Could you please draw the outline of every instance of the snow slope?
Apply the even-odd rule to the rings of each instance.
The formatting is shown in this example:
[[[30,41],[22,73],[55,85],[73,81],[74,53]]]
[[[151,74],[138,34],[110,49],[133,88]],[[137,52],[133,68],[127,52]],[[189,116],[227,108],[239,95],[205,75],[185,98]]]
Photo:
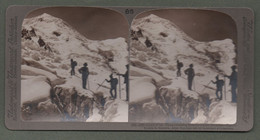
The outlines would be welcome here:
[[[225,80],[225,90],[228,103],[221,103],[223,108],[226,107],[233,113],[233,120],[226,119],[227,115],[219,116],[219,118],[215,120],[209,121],[206,123],[233,123],[236,118],[236,107],[230,107],[231,93],[228,79],[224,79],[224,75],[230,75],[231,71],[231,66],[235,64],[236,55],[235,50],[235,46],[231,39],[219,40],[208,42],[202,42],[194,40],[182,31],[182,30],[169,20],[161,18],[152,14],[143,18],[135,19],[132,23],[131,28],[132,32],[132,36],[130,52],[130,61],[131,65],[130,72],[131,81],[130,82],[130,95],[135,97],[130,98],[131,105],[130,109],[136,105],[145,102],[145,101],[156,100],[158,93],[160,98],[165,98],[161,92],[154,94],[161,89],[166,89],[167,92],[178,95],[181,93],[183,98],[194,100],[194,105],[189,105],[189,107],[193,108],[201,97],[200,96],[205,94],[209,95],[210,100],[214,100],[216,97],[215,93],[216,87],[210,80],[216,81],[215,77],[219,74],[219,78]],[[188,90],[187,85],[187,77],[184,73],[184,70],[189,68],[190,63],[194,65],[195,74],[192,91]],[[185,65],[181,70],[182,76],[178,78],[176,74],[177,70],[177,60],[181,61]],[[196,117],[202,111],[199,107],[195,107],[195,113],[191,113]],[[141,83],[140,80],[136,80],[139,76],[147,79],[151,78],[153,80],[143,80]],[[153,46],[147,46],[146,41],[149,40]],[[216,121],[218,120],[227,120],[225,121]],[[183,115],[187,115],[188,111],[187,112]],[[134,113],[133,113],[133,115],[139,115]],[[187,107],[183,109],[189,109]],[[196,121],[198,124],[200,121]],[[160,106],[165,106],[161,104]]]
[[[80,95],[83,95],[94,99],[95,93],[99,92],[103,93],[104,97],[110,97],[109,89],[103,87],[110,87],[110,83],[104,82],[102,87],[98,86],[106,79],[109,79],[109,75],[114,72],[113,76],[118,78],[117,73],[125,74],[128,54],[127,44],[124,38],[118,38],[98,41],[90,40],[79,33],[71,26],[61,19],[52,16],[45,13],[36,17],[24,19],[22,28],[30,32],[33,28],[37,36],[30,35],[31,39],[22,38],[22,59],[28,63],[22,63],[22,76],[27,76],[27,79],[22,80],[22,100],[21,104],[34,100],[38,95],[38,98],[49,98],[50,94],[50,88],[58,87],[76,89]],[[88,80],[87,90],[82,89],[81,76],[78,70],[87,61],[90,74]],[[77,61],[77,65],[75,69],[76,76],[70,76],[70,59]],[[39,46],[38,41],[40,36],[50,49],[48,49]],[[120,90],[122,95],[122,100],[125,100],[125,90],[123,80],[120,82],[122,89],[117,89]],[[117,100],[115,102],[122,105],[126,111],[128,107],[126,102]],[[123,112],[121,117],[119,121],[127,121],[128,116]],[[46,85],[44,82],[44,78],[50,80],[50,85]],[[32,87],[26,87],[31,83]],[[121,107],[119,111],[123,110]],[[36,82],[35,79],[39,79]]]

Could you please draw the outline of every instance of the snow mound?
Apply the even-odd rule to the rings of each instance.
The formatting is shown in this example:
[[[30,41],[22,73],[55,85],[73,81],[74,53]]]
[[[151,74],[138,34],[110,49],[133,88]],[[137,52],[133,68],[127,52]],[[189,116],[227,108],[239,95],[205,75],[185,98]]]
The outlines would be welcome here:
[[[209,118],[208,123],[217,124],[235,124],[236,122],[236,115],[237,113],[236,108],[236,104],[225,101],[221,101],[217,103],[213,103],[210,107],[210,111],[211,110],[209,114]]]
[[[235,124],[237,120],[236,119],[236,105],[233,103],[232,103],[225,101],[222,101],[218,102],[213,102],[210,106],[208,115],[206,116],[204,111],[200,110],[198,113],[198,116],[190,123],[197,124]]]
[[[21,81],[21,93],[23,93],[23,95],[21,97],[21,104],[24,103],[38,100],[46,98],[49,98],[50,94],[50,89],[51,89],[50,85],[46,82],[47,80],[47,78],[43,76],[39,76],[28,79],[25,79]]]
[[[107,108],[105,112],[104,111],[104,115],[103,122],[127,122],[128,120],[128,104],[125,102],[121,100],[117,99],[114,101],[110,102],[109,101],[106,105]]]
[[[131,102],[136,102],[141,101],[146,99],[150,99],[155,97],[155,94],[156,88],[154,84],[152,84],[152,78],[146,77],[142,77],[140,78],[135,78],[131,80],[132,83],[130,85],[131,94],[130,99]]]

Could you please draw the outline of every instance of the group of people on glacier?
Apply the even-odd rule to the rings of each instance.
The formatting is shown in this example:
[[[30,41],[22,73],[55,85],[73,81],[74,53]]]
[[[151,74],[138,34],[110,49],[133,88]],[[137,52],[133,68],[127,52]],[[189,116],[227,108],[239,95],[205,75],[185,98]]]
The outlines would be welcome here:
[[[99,86],[100,88],[104,82],[105,81],[109,83],[110,83],[110,94],[112,99],[116,99],[117,97],[117,88],[118,84],[119,83],[117,78],[113,77],[113,73],[109,75],[110,79],[105,79]],[[81,75],[82,81],[82,87],[83,89],[87,89],[86,85],[87,85],[88,78],[89,74],[88,65],[89,64],[85,63],[83,65],[78,71]],[[126,101],[130,100],[129,99],[129,78],[128,80],[129,74],[129,65],[126,65],[126,72],[123,74],[117,73],[118,76],[122,76],[124,78],[124,82],[126,87]],[[77,65],[77,62],[72,59],[71,60],[71,76],[75,75],[75,69]]]
[[[232,73],[229,75],[224,75],[224,77],[227,77],[230,81],[230,83],[229,83],[231,87],[232,101],[230,102],[236,103],[237,101],[237,92],[236,94],[237,86],[237,73],[236,68],[238,68],[234,65],[230,68],[232,69]],[[216,77],[216,81],[210,81],[210,83],[216,84],[216,95],[217,99],[222,100],[223,92],[223,87],[225,83],[224,80],[220,79],[219,78],[218,74]],[[192,85],[194,81],[193,80],[195,76],[195,72],[193,68],[193,64],[190,64],[188,69],[184,70],[184,72],[187,76],[188,84],[188,89],[191,90],[192,90]],[[183,63],[178,60],[177,61],[177,77],[180,77],[181,75],[181,68],[183,67]]]
[[[235,65],[231,67],[232,71],[233,72],[229,75],[224,75],[224,77],[227,77],[230,81],[229,83],[231,87],[232,101],[232,102],[236,103],[237,101],[237,92],[236,94],[237,86],[237,73],[236,69],[237,67]],[[110,79],[105,79],[106,82],[110,83],[110,96],[114,99],[118,98],[117,97],[117,93],[118,79],[114,77],[113,78],[113,74],[110,74]],[[223,96],[223,87],[225,83],[224,80],[220,79],[219,78],[218,74],[216,77],[216,81],[211,80],[210,83],[212,83],[216,85],[216,95],[217,99],[222,100]],[[83,89],[87,89],[86,87],[89,73],[88,66],[87,68],[88,64],[84,62],[83,67],[82,67],[78,70],[81,75],[82,81],[82,87]],[[188,89],[191,90],[192,90],[192,85],[194,81],[193,80],[195,76],[195,72],[193,68],[193,64],[190,64],[188,68],[184,70],[185,75],[187,75],[188,85]],[[129,65],[126,65],[126,72],[123,74],[119,74],[119,73],[116,75],[122,76],[124,77],[124,81],[126,88],[126,101],[130,100],[129,99]],[[181,68],[184,66],[183,63],[178,60],[177,61],[177,77],[180,77],[181,75]],[[77,66],[77,62],[72,59],[71,60],[71,75],[75,75],[75,67]],[[102,84],[99,86],[102,86],[103,82]]]

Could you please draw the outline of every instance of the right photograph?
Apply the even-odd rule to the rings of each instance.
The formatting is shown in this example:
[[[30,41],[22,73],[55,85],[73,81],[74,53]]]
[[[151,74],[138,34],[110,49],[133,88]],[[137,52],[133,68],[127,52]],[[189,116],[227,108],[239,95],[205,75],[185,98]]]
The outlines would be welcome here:
[[[174,123],[197,124],[235,124],[237,120],[237,89],[237,75],[238,71],[237,58],[237,30],[235,22],[229,15],[219,12],[211,10],[187,9],[164,9],[162,10],[155,10],[144,12],[136,16],[131,25],[130,55],[129,78],[129,122],[148,123]]]

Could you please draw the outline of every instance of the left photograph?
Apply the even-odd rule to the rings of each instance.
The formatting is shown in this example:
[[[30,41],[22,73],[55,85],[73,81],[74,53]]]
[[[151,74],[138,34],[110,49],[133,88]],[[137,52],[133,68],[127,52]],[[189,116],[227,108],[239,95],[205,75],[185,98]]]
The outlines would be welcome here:
[[[24,121],[36,121],[57,122],[68,121],[91,122],[128,122],[128,60],[129,60],[127,39],[128,37],[128,23],[124,16],[117,12],[109,9],[88,7],[52,7],[50,8],[41,8],[28,13],[22,24],[21,47],[21,116]]]

